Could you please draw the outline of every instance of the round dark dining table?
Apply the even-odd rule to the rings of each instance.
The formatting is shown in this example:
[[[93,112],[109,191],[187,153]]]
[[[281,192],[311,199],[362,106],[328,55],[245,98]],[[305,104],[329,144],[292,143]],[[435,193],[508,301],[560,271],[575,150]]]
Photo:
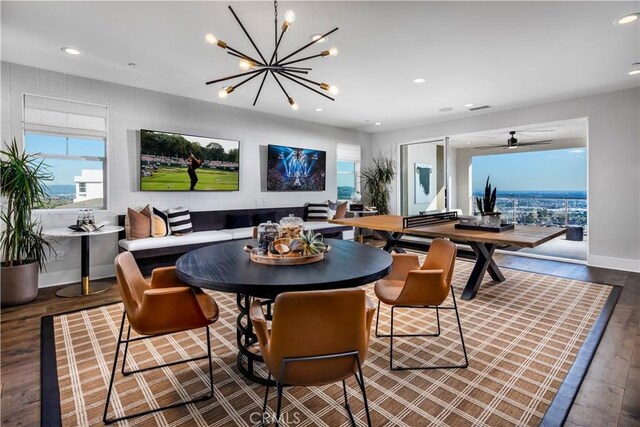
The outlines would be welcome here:
[[[253,330],[253,326],[249,318],[249,309],[253,298],[260,298],[267,311],[267,318],[271,317],[271,304],[277,295],[284,292],[337,289],[355,287],[368,284],[387,275],[391,270],[392,258],[389,253],[374,247],[350,241],[335,239],[325,239],[325,243],[331,246],[331,250],[322,261],[310,264],[289,266],[263,265],[251,261],[249,255],[242,249],[246,245],[256,245],[255,240],[242,239],[215,244],[194,250],[180,257],[176,263],[176,273],[181,280],[190,285],[217,291],[233,293],[237,294],[237,305],[240,313],[237,319],[237,341],[238,347],[237,366],[241,373],[251,380],[261,383],[267,383],[267,379],[256,372],[253,364],[263,362],[257,344],[257,338]]]

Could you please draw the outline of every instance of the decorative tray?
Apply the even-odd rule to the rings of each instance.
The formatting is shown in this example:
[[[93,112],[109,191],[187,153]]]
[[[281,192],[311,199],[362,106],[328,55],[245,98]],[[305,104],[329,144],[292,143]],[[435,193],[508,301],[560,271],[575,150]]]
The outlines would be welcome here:
[[[296,265],[302,265],[309,264],[321,261],[325,259],[325,255],[331,250],[331,246],[327,245],[325,250],[317,254],[304,256],[299,256],[291,254],[281,255],[282,254],[265,253],[258,248],[253,247],[249,245],[243,247],[244,251],[249,253],[251,261],[261,264],[268,265],[285,265],[289,266]]]
[[[515,229],[514,228],[514,224],[502,224],[498,227],[494,227],[479,225],[466,224],[462,224],[458,223],[459,224],[455,224],[455,228],[458,229],[472,230],[492,232],[501,232]]]

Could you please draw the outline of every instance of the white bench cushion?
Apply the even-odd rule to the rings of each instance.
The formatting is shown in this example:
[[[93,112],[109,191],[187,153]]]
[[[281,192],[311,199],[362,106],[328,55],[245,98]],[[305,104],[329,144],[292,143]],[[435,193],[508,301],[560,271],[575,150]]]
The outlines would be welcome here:
[[[328,222],[320,221],[307,221],[303,223],[303,230],[307,231],[312,230],[320,230],[337,227],[341,227],[341,225],[337,224],[333,224]]]
[[[243,227],[245,228],[229,229],[224,229],[219,231],[224,232],[230,234],[234,240],[238,239],[251,238],[253,235],[253,228],[255,227]]]
[[[139,239],[137,240],[129,240],[123,239],[119,241],[119,246],[128,251],[134,251],[154,249],[194,244],[232,240],[232,235],[224,232],[211,230],[213,231],[205,231],[195,232],[181,236],[172,235],[164,237]]]

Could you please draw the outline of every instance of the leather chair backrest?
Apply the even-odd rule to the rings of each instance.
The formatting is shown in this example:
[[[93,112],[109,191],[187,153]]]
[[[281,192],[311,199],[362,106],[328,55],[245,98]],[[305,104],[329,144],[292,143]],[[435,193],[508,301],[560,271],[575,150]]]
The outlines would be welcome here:
[[[131,252],[122,252],[115,259],[116,276],[122,298],[130,324],[136,331],[140,330],[138,323],[138,318],[143,296],[145,290],[150,288],[139,269],[135,260]]]
[[[366,295],[363,289],[356,288],[339,290],[283,293],[276,298],[274,307],[270,346],[266,361],[271,372],[276,380],[280,380],[280,370],[283,358],[287,358],[324,355],[358,351],[361,363],[365,361],[369,338],[367,327],[367,310]],[[287,363],[283,383],[293,385],[318,385],[330,383],[349,377],[358,371],[354,358],[340,358],[309,362]]]
[[[445,274],[446,285],[450,286],[454,270],[457,249],[455,244],[450,241],[442,239],[434,239],[431,244],[424,263],[421,268],[423,270],[427,270],[442,269]]]

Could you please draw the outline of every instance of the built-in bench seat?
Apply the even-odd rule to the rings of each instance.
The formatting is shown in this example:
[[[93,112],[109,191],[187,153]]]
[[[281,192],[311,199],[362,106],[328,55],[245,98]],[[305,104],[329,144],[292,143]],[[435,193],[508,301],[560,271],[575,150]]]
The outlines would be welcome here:
[[[160,266],[173,265],[179,256],[198,248],[226,241],[252,238],[254,226],[230,229],[226,228],[228,215],[249,214],[255,227],[266,216],[274,216],[276,222],[290,214],[305,218],[304,207],[295,207],[293,208],[271,208],[216,211],[195,211],[190,213],[194,232],[181,236],[152,237],[134,240],[126,240],[124,232],[119,233],[119,252],[128,251],[132,253],[143,273],[148,274],[155,268]],[[322,221],[304,221],[303,230],[317,232],[328,238],[337,238],[352,239],[354,232],[352,227],[337,225]],[[125,215],[118,215],[118,225],[124,225]]]

